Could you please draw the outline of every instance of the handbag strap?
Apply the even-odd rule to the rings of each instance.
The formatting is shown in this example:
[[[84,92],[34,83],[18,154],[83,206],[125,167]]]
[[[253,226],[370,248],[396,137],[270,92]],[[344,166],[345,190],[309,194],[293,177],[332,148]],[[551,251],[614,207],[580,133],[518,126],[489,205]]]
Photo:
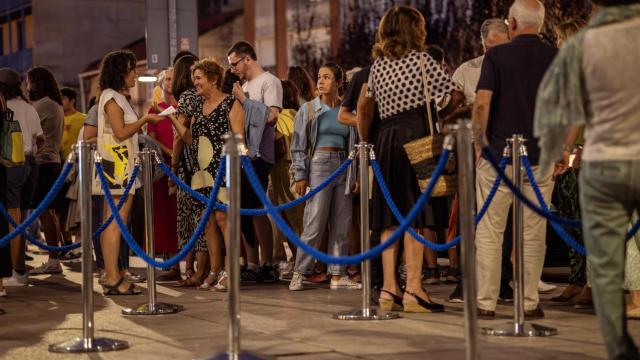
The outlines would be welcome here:
[[[427,115],[428,126],[430,130],[430,134],[431,136],[435,135],[433,124],[433,117],[431,111],[431,107],[430,105],[431,101],[430,94],[428,88],[428,84],[426,68],[426,63],[424,59],[424,53],[420,52],[419,54],[422,80],[423,88],[423,95],[425,100],[425,104]]]

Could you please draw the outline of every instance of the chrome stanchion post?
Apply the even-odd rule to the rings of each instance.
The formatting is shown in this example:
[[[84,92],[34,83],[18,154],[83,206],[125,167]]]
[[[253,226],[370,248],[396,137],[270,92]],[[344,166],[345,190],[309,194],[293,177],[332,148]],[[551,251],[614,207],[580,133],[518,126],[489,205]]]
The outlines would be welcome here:
[[[83,338],[77,338],[57,344],[53,344],[48,347],[50,352],[68,353],[99,352],[128,349],[128,342],[106,338],[94,338],[93,288],[92,267],[93,263],[92,236],[92,169],[91,144],[81,140],[76,148],[78,153],[79,199],[81,218],[82,264],[81,263],[82,279],[83,321]]]
[[[460,211],[459,215],[461,242],[461,262],[464,281],[463,291],[464,305],[466,360],[474,360],[478,358],[477,343],[477,304],[476,283],[475,218],[476,214],[474,170],[475,164],[474,147],[472,143],[472,123],[468,120],[459,120],[455,129],[457,129],[456,139],[458,160],[459,206]]]
[[[371,152],[371,159],[375,159],[372,149],[372,145],[362,142],[356,146],[359,157],[360,200],[361,232],[361,246],[362,252],[367,252],[370,248],[369,215],[369,201],[368,197],[369,191],[369,155]],[[387,320],[400,318],[399,313],[380,311],[376,309],[371,309],[370,303],[371,291],[371,260],[364,260],[361,265],[362,269],[362,309],[351,310],[334,314],[332,318],[340,320]]]
[[[513,270],[514,298],[514,319],[512,324],[508,324],[492,329],[483,327],[482,332],[488,335],[503,336],[534,337],[551,336],[557,334],[557,329],[535,324],[525,324],[524,305],[524,212],[523,204],[515,194],[513,194],[513,208],[512,212],[513,226],[513,249],[514,257]],[[524,142],[526,141],[522,135],[517,134],[507,141],[511,143],[512,155],[512,181],[519,190],[522,191],[524,180],[521,156],[525,150]]]
[[[145,237],[147,253],[150,257],[155,257],[153,218],[153,187],[154,157],[155,152],[145,148],[140,153],[140,158],[142,163],[143,177],[144,200],[145,220]],[[147,274],[148,302],[137,306],[133,308],[126,308],[122,310],[122,314],[127,315],[146,315],[169,314],[176,313],[185,309],[180,305],[170,304],[161,302],[157,302],[157,297],[155,271],[155,267],[151,264],[147,264]]]
[[[241,352],[240,309],[240,266],[239,259],[241,252],[240,202],[241,198],[241,163],[240,158],[244,153],[244,146],[241,135],[230,135],[225,135],[226,143],[225,147],[226,153],[226,170],[227,190],[229,198],[229,205],[227,215],[227,224],[229,236],[229,250],[227,254],[229,267],[227,270],[229,283],[228,301],[229,313],[228,338],[228,351],[216,354],[209,359],[216,360],[260,360],[265,359],[254,354]]]

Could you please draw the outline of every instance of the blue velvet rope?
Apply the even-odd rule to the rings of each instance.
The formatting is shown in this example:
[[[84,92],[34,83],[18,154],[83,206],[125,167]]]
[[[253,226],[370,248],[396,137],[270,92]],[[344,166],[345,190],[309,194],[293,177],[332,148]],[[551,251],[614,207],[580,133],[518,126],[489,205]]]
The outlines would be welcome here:
[[[394,216],[399,223],[405,220],[395,203],[386,184],[379,165],[376,159],[371,159],[371,165],[378,184],[387,203]],[[461,236],[459,235],[449,242],[444,244],[436,244],[424,238],[411,227],[408,230],[409,234],[422,244],[436,251],[444,251],[459,244],[461,240]],[[479,213],[476,215],[475,220],[476,224],[478,224],[488,209],[500,185],[500,178],[497,177]],[[503,171],[506,167],[508,159],[507,157],[503,157],[500,163],[500,167]]]
[[[274,208],[267,196],[248,158],[244,157],[242,159],[243,168],[251,185],[258,196],[277,225],[288,239],[292,241],[300,250],[304,251],[313,257],[327,264],[336,264],[343,265],[356,264],[368,259],[379,256],[383,251],[391,246],[402,237],[416,217],[422,210],[430,198],[437,180],[443,173],[448,159],[450,155],[450,151],[445,149],[441,155],[439,161],[431,179],[427,186],[426,190],[421,194],[413,208],[405,219],[387,240],[365,252],[358,255],[339,257],[341,256],[331,256],[320,251],[302,241],[281,216],[279,212]]]
[[[497,172],[498,176],[520,201],[540,216],[546,218],[550,221],[559,224],[576,228],[581,228],[581,222],[577,220],[563,218],[542,209],[536,205],[521,192],[505,174],[504,171],[501,171],[495,157],[488,147],[484,147],[482,151],[485,158]]]
[[[280,212],[294,207],[303,204],[324,189],[346,170],[352,164],[353,160],[349,157],[340,167],[320,184],[312,189],[305,195],[288,203],[277,206],[274,208]],[[205,203],[208,201],[203,195],[195,191],[188,185],[179,179],[164,163],[159,163],[160,167],[167,176],[182,189],[198,201]],[[239,209],[242,216],[261,216],[269,214],[266,209]],[[228,205],[220,203],[216,201],[215,205],[216,209],[224,212],[228,211]]]
[[[214,206],[222,181],[225,171],[225,161],[220,161],[220,165],[218,169],[210,197],[206,201],[207,206],[191,238],[175,256],[165,261],[159,261],[145,253],[145,252],[133,238],[126,225],[120,216],[113,198],[110,192],[108,182],[104,174],[104,171],[100,163],[96,163],[96,169],[105,198],[115,220],[119,227],[123,237],[135,254],[141,258],[147,263],[157,268],[168,268],[178,263],[195,245],[198,239],[204,231],[207,222],[211,216],[214,210]]]
[[[134,167],[128,183],[127,184],[121,196],[117,205],[118,213],[122,208],[125,203],[132,188],[135,183],[137,177],[138,177],[141,166],[137,164]],[[97,240],[105,229],[110,225],[113,220],[113,214],[111,214],[105,222],[100,225],[96,231],[92,234],[92,240]]]
[[[545,213],[550,213],[549,209],[540,190],[534,175],[533,171],[527,155],[522,155],[521,157],[524,169],[536,197],[542,209]],[[566,244],[578,252],[582,256],[586,256],[586,250],[584,246],[580,244],[558,224],[553,222],[552,220],[549,220],[551,225],[554,230]]]
[[[32,237],[26,232],[27,228],[33,224],[48,207],[50,204],[56,197],[73,167],[72,162],[66,162],[59,176],[56,180],[51,188],[37,208],[33,210],[31,214],[20,224],[17,224],[2,205],[2,214],[4,215],[14,228],[14,230],[0,239],[0,248],[7,246],[11,240],[20,234],[25,234],[26,241],[27,240],[43,250],[53,252],[58,251],[65,252],[80,247],[80,243],[71,244],[59,247],[55,247],[49,246],[38,241]]]

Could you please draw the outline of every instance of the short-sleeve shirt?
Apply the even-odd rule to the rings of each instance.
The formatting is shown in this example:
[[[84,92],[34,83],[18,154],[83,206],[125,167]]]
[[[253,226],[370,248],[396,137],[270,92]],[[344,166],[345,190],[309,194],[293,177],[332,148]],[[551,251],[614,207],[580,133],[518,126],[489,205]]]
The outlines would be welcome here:
[[[37,164],[56,163],[61,163],[60,153],[64,119],[64,112],[62,106],[47,96],[32,103],[38,113],[45,140],[45,144],[43,148],[39,150],[35,157]]]
[[[66,159],[71,151],[72,145],[76,143],[77,141],[80,130],[84,124],[85,119],[87,115],[77,111],[72,114],[64,117],[64,125],[61,146],[61,154],[63,159]]]
[[[33,106],[20,98],[15,98],[7,101],[7,107],[14,112],[14,120],[18,121],[21,128],[23,139],[23,147],[25,155],[33,155],[37,151],[36,144],[36,138],[43,135],[43,131],[41,127],[39,115]]]
[[[557,49],[546,44],[536,35],[519,35],[510,43],[500,45],[490,49],[485,56],[477,89],[493,91],[486,134],[492,151],[496,157],[500,157],[506,144],[506,139],[511,137],[515,134],[522,134],[528,140],[526,144],[530,161],[534,166],[538,164],[540,150],[533,135],[533,125],[535,104],[538,88],[546,71],[555,57]]]
[[[354,74],[346,89],[341,106],[355,113],[357,110],[357,105],[362,87],[367,84],[370,74],[371,67],[367,67]],[[380,122],[379,123],[380,117],[379,112],[377,107],[375,107],[370,132],[370,137],[369,141],[373,143],[375,140],[377,132]]]
[[[167,117],[166,117],[156,124],[149,123],[147,126],[147,132],[150,134],[156,132],[157,140],[166,147],[171,148],[173,147],[173,128],[171,120]],[[164,110],[170,106],[164,102],[157,103],[158,108]],[[157,114],[157,113],[152,106],[148,111],[149,114]]]
[[[452,77],[453,81],[461,88],[465,96],[465,104],[468,105],[475,102],[477,83],[478,85],[484,55],[478,57],[465,62],[457,68]]]
[[[243,90],[249,99],[261,102],[267,106],[282,109],[283,93],[281,82],[277,77],[268,72],[264,72],[255,78],[246,82],[243,86]],[[271,164],[275,163],[275,126],[265,126],[259,148],[260,155],[264,161]]]
[[[112,133],[111,126],[106,113],[105,106],[112,98],[116,103],[124,112],[124,124],[131,124],[138,121],[138,116],[125,96],[118,92],[112,89],[105,89],[101,94],[99,103],[101,107],[98,111],[99,119],[99,123],[104,120],[104,127],[103,131],[106,133]],[[133,148],[133,154],[130,154],[132,160],[139,153],[138,137],[137,133],[132,136]],[[98,126],[99,132],[100,130],[100,126]],[[99,137],[102,134],[98,134]]]
[[[98,127],[98,115],[97,111],[98,107],[95,103],[88,111],[85,120],[84,124],[89,126]]]
[[[457,89],[457,87],[439,64],[424,52],[412,51],[401,58],[395,59],[384,57],[377,58],[372,67],[368,87],[369,95],[375,97],[380,113],[381,119],[383,120],[403,112],[425,106],[425,100],[421,64],[424,63],[430,99],[439,99]]]

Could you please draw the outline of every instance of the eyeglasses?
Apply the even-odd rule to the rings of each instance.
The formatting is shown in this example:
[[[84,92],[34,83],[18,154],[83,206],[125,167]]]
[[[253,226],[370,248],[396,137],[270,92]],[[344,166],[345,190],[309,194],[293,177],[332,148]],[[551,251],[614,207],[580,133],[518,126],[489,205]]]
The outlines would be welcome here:
[[[243,56],[243,57],[238,60],[239,61],[234,62],[230,62],[230,66],[233,68],[237,67],[238,64],[243,61],[246,57],[247,56]]]

